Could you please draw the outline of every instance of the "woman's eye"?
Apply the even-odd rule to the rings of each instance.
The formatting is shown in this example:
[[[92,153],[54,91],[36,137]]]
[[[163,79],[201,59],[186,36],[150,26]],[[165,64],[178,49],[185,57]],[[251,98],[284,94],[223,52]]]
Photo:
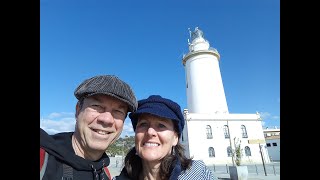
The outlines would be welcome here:
[[[164,128],[167,127],[163,124],[162,124],[157,125],[161,128]]]
[[[146,123],[142,122],[144,123],[139,123],[138,126],[141,127],[146,127],[147,125],[147,123]]]

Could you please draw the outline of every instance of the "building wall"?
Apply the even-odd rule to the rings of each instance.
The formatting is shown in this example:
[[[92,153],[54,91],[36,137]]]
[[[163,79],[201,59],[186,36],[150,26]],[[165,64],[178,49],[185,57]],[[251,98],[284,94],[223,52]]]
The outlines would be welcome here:
[[[263,129],[265,138],[266,140],[266,147],[268,151],[270,158],[273,161],[280,161],[280,128],[277,128],[276,126],[271,128],[267,127],[266,129]],[[276,143],[276,145],[272,144],[275,143]]]
[[[273,161],[280,161],[280,138],[278,139],[268,139],[267,138],[266,143],[270,143],[270,147],[269,148],[266,144],[266,147],[268,151],[270,158]],[[276,147],[274,144],[272,143],[276,143]]]
[[[234,150],[234,140],[241,139],[241,148],[243,149],[243,153],[242,164],[258,164],[262,163],[262,160],[260,151],[259,144],[250,144],[248,140],[257,139],[264,140],[264,136],[261,123],[261,120],[228,120],[228,122],[225,120],[207,120],[194,119],[186,121],[185,130],[183,134],[183,139],[182,144],[184,144],[186,148],[186,152],[189,157],[193,157],[193,159],[198,159],[204,161],[206,165],[228,164],[232,164],[232,157],[228,157],[227,148],[230,144]],[[262,153],[264,156],[265,163],[270,162],[269,156],[267,151],[265,147],[265,143],[261,143]],[[225,139],[224,132],[224,125],[228,124],[229,126],[230,138]],[[207,130],[206,132],[207,125],[210,125],[212,130],[212,139],[207,139]],[[242,138],[241,124],[246,127],[248,138]],[[251,156],[245,156],[244,147],[249,146],[251,152]],[[209,147],[213,147],[215,152],[215,157],[209,157]]]
[[[275,128],[269,129],[264,129],[264,134],[266,141],[266,147],[268,150],[270,158],[273,161],[280,161],[280,128],[279,130],[276,126]]]

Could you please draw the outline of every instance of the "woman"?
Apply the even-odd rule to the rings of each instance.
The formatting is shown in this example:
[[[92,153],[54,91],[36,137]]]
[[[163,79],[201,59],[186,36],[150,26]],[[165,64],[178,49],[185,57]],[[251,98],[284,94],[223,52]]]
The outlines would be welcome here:
[[[152,95],[145,99],[138,101],[138,108],[136,112],[129,114],[135,133],[135,147],[130,150],[125,158],[125,165],[119,176],[114,177],[115,180],[168,180],[196,179],[199,180],[213,180],[217,179],[213,174],[206,166],[203,161],[190,159],[185,156],[183,147],[179,141],[184,125],[184,118],[181,112],[180,106],[175,102],[169,99],[164,98],[158,95]]]

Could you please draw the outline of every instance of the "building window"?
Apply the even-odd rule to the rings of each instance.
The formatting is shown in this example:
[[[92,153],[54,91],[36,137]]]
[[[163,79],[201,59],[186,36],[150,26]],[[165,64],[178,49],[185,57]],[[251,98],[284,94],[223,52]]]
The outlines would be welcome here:
[[[229,139],[230,137],[229,132],[228,125],[224,125],[224,128],[223,128],[225,139]]]
[[[232,157],[232,150],[230,146],[229,147],[228,145],[227,150],[228,157]]]
[[[277,146],[277,143],[272,143],[273,146]]]
[[[210,125],[207,125],[206,127],[207,139],[212,139],[212,130]]]
[[[251,156],[251,151],[249,147],[247,145],[245,148],[245,155],[247,156]]]
[[[215,152],[213,147],[209,147],[208,152],[209,150],[209,157],[215,157]]]
[[[266,143],[266,145],[267,147],[271,147],[271,144],[270,143]]]
[[[241,125],[242,138],[248,138],[246,127],[243,125]]]

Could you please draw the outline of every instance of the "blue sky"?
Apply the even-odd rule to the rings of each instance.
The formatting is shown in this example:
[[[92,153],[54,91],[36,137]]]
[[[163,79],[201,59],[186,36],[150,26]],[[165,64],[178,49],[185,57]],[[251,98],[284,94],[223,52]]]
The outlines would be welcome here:
[[[251,114],[258,112],[262,115],[264,126],[275,126],[280,127],[280,0],[244,0],[240,1],[232,0],[161,0],[135,1],[125,0],[121,1],[109,0],[40,0],[40,126],[50,133],[74,130],[75,118],[74,118],[76,99],[73,94],[75,88],[85,79],[95,75],[104,74],[111,74],[116,75],[132,86],[138,99],[145,98],[152,94],[158,94],[164,97],[170,98],[179,103],[182,109],[187,108],[187,102],[185,82],[185,72],[182,63],[182,55],[188,53],[189,27],[192,31],[196,26],[202,30],[211,47],[216,48],[220,54],[220,68],[228,106],[229,113],[236,114],[240,113]],[[130,119],[127,117],[122,135],[133,135]]]

